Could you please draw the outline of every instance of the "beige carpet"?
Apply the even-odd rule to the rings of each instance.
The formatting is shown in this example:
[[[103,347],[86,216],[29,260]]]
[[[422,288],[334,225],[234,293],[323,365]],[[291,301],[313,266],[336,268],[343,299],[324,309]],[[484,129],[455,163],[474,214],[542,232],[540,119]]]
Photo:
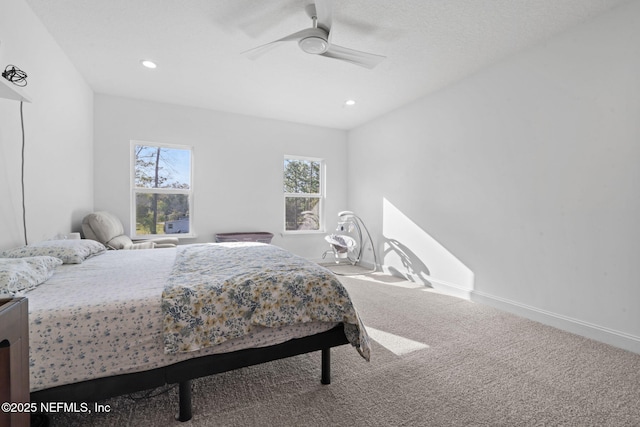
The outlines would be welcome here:
[[[493,308],[438,294],[406,282],[380,275],[363,277],[341,277],[373,338],[372,359],[368,364],[349,345],[332,350],[332,385],[320,385],[320,354],[304,355],[194,381],[194,418],[184,424],[173,420],[177,407],[177,389],[155,397],[136,401],[123,397],[101,402],[111,406],[111,413],[90,415],[58,414],[51,416],[51,426],[429,426],[640,426],[640,355],[615,348],[502,312]]]

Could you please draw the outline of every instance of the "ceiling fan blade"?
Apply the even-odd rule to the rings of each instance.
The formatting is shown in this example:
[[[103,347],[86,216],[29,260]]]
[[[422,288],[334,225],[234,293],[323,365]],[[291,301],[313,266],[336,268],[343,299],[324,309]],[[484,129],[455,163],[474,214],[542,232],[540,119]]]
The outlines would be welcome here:
[[[332,24],[332,4],[331,0],[316,0],[315,5],[317,20],[317,25],[325,29],[329,34]]]
[[[385,56],[363,52],[331,44],[328,50],[320,55],[331,58],[345,61],[367,68],[372,69],[385,59]]]
[[[300,38],[308,33],[308,29],[304,29],[279,39],[266,44],[261,45],[245,51],[241,52],[241,54],[246,56],[250,59],[256,59],[265,53],[278,45],[283,42],[292,41],[298,41]]]

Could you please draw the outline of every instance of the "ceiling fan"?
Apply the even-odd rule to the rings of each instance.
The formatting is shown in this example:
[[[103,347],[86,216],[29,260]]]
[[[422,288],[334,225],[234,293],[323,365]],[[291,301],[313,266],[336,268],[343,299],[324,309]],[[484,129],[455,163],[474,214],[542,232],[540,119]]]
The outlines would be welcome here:
[[[326,57],[344,61],[367,68],[372,69],[387,57],[384,56],[360,51],[339,46],[331,42],[332,11],[331,4],[331,0],[315,0],[315,3],[308,4],[305,9],[312,21],[312,27],[294,33],[266,44],[241,52],[251,59],[255,59],[262,55],[272,48],[283,42],[296,41],[301,49],[306,53],[320,55]]]

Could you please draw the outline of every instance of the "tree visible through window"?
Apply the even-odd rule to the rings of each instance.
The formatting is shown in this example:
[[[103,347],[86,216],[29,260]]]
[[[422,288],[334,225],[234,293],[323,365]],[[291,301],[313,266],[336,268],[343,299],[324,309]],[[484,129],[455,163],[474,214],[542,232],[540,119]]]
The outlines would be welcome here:
[[[285,231],[322,230],[321,219],[323,193],[322,176],[322,160],[316,159],[285,157],[284,162],[284,180],[285,222]]]
[[[191,180],[191,149],[187,147],[132,142],[133,170],[133,215],[135,227],[134,236],[139,236],[169,234],[191,234],[191,193],[192,189]]]

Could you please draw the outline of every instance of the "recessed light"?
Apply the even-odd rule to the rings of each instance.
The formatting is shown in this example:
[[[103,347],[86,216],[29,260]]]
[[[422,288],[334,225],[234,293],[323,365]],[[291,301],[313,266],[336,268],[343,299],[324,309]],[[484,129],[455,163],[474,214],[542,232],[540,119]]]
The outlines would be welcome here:
[[[347,106],[352,106],[356,104],[356,101],[352,99],[348,99],[350,100],[345,101],[344,105]]]
[[[141,60],[140,62],[144,67],[152,69],[154,69],[158,66],[152,61],[148,60]]]

